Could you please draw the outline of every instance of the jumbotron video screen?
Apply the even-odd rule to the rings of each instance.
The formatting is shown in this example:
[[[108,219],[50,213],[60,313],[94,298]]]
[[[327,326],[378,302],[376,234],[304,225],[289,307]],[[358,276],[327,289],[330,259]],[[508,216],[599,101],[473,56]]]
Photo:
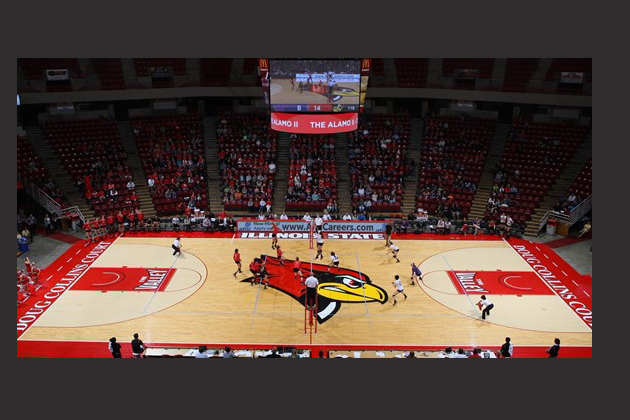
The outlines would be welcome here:
[[[269,91],[271,111],[277,112],[304,113],[358,112],[360,104],[361,80],[361,59],[339,59],[335,60],[313,59],[270,59],[269,63],[270,83]]]

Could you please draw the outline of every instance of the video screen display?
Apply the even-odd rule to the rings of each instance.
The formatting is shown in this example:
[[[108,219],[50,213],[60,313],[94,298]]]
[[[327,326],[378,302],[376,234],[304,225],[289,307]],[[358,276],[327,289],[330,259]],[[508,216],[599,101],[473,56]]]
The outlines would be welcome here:
[[[361,81],[361,59],[340,59],[336,60],[308,59],[301,60],[297,59],[270,59],[269,64],[269,90],[271,111],[278,112],[358,112],[360,103]]]

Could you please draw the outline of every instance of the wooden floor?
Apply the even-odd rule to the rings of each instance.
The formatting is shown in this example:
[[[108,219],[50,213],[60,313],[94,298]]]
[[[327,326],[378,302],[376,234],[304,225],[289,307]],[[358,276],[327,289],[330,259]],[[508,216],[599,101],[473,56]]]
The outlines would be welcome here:
[[[244,261],[244,272],[253,257],[266,253],[275,256],[270,240],[189,238],[182,239],[184,253],[178,258],[172,257],[171,238],[118,238],[91,267],[149,267],[172,268],[176,270],[166,290],[159,292],[67,290],[22,336],[21,340],[45,340],[106,341],[113,336],[128,337],[137,332],[146,343],[194,343],[309,344],[309,336],[304,334],[304,307],[299,301],[276,289],[253,287],[241,281],[249,276],[243,273],[234,279],[235,265],[232,260],[233,249],[238,247]],[[365,240],[327,240],[324,246],[327,264],[330,250],[337,252],[342,267],[367,274],[374,284],[384,289],[389,295],[386,302],[342,303],[338,312],[319,326],[311,344],[421,345],[456,346],[461,345],[484,346],[501,344],[508,335],[516,345],[548,345],[558,336],[564,345],[592,346],[592,332],[557,295],[494,295],[490,298],[496,306],[486,322],[479,319],[480,311],[473,305],[479,297],[459,294],[446,273],[450,270],[480,270],[533,271],[507,243],[499,241],[398,240],[400,263],[396,263],[386,252],[383,241]],[[309,263],[313,255],[306,240],[280,240],[286,258],[292,260],[296,256]],[[398,305],[392,305],[393,276],[401,275],[408,299],[398,296]],[[421,285],[410,286],[410,265],[412,261],[419,264],[425,276]]]

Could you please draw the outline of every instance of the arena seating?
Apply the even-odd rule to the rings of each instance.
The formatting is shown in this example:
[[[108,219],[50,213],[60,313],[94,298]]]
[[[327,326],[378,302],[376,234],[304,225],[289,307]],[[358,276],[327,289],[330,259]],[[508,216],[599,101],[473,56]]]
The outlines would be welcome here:
[[[588,126],[570,126],[565,123],[551,123],[529,122],[516,118],[514,122],[494,181],[492,199],[496,200],[494,204],[488,203],[485,215],[486,220],[496,220],[502,211],[511,216],[515,222],[524,224],[531,219],[531,214],[543,199],[551,186],[564,169],[567,163],[583,141],[588,132]]]
[[[48,141],[69,173],[72,179],[76,181],[81,191],[85,193],[86,198],[96,215],[114,211],[136,209],[137,203],[132,200],[133,190],[127,190],[127,184],[132,178],[126,159],[126,155],[121,143],[117,124],[103,119],[91,120],[49,122],[45,123],[45,134]],[[112,189],[119,193],[114,197],[109,194]]]
[[[526,92],[528,89],[529,82],[538,64],[539,58],[508,58],[507,61],[504,78],[503,91],[520,92]]]
[[[337,185],[335,155],[335,140],[334,136],[312,135],[292,135],[290,154],[290,163],[288,175],[288,182],[286,210],[295,211],[322,211],[332,200],[337,201]],[[313,192],[319,195],[319,200],[313,201],[312,196]]]
[[[570,215],[572,209],[578,205],[592,194],[592,160],[590,160],[582,169],[570,187],[566,195],[559,200],[554,207],[554,211]]]
[[[592,194],[592,160],[590,160],[584,167],[576,179],[572,184],[568,192],[574,194],[582,199],[585,199]]]
[[[204,210],[208,208],[206,164],[201,119],[199,115],[193,114],[179,114],[166,116],[136,117],[130,120],[139,154],[147,180],[152,179],[155,183],[150,191],[157,215],[184,214],[186,207]]]
[[[25,137],[17,136],[17,170],[19,175],[19,179],[24,182],[32,182],[62,206],[64,202],[63,194],[54,181],[43,163],[41,158],[36,152],[30,141]]]
[[[468,215],[494,133],[496,122],[488,120],[442,116],[440,117],[430,117],[425,120],[425,132],[422,142],[421,157],[417,195],[417,207],[426,210],[432,215],[453,217],[453,213],[458,212],[464,217]]]
[[[378,76],[382,76],[386,73],[384,73],[384,69],[383,58],[372,58],[371,61],[371,67],[373,75]]]
[[[124,90],[126,86],[123,74],[121,60],[120,58],[94,58],[90,59],[92,66],[97,74],[102,88],[104,90]]]
[[[258,209],[260,200],[264,199],[267,204],[272,205],[273,197],[273,183],[274,175],[269,172],[269,163],[276,163],[277,147],[277,132],[271,130],[267,115],[237,115],[229,113],[223,113],[218,117],[217,130],[217,135],[219,168],[222,178],[221,189],[225,210],[249,210],[254,211]],[[253,208],[247,204],[250,199],[253,203]]]
[[[349,162],[352,187],[352,197],[353,209],[359,211],[399,212],[401,205],[404,188],[403,181],[410,168],[408,156],[408,148],[410,140],[410,122],[408,114],[386,115],[373,115],[361,114],[359,120],[359,129],[348,134],[348,144]],[[359,194],[361,187],[365,191],[364,197]],[[369,207],[364,204],[369,201]]]
[[[200,86],[226,86],[229,82],[233,58],[202,58],[199,60],[200,72]]]
[[[428,70],[428,59],[424,58],[396,58],[395,61],[396,70],[397,74],[398,86],[402,88],[417,88],[426,86],[426,82]]]

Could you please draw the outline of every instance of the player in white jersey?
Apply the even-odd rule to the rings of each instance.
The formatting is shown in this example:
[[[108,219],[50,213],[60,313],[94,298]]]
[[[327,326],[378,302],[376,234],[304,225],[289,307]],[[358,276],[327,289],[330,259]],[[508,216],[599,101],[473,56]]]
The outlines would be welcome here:
[[[401,281],[400,282],[400,277],[397,275],[395,275],[395,280],[391,283],[396,287],[396,291],[392,294],[393,302],[394,307],[397,304],[396,295],[402,293],[406,300],[407,296],[404,292],[404,288]]]
[[[331,261],[328,268],[327,272],[331,272],[330,271],[332,267],[338,268],[336,269],[339,270],[339,259],[335,254],[334,252],[331,252],[331,256],[330,259]]]
[[[393,242],[390,242],[391,244],[389,248],[390,248],[387,252],[386,254],[388,254],[392,251],[392,255],[396,260],[398,264],[400,261],[397,256],[399,249]]]
[[[315,259],[323,259],[323,246],[324,242],[323,237],[321,233],[315,233],[315,237],[317,245],[317,253]]]
[[[508,214],[506,222],[506,230],[505,230],[507,238],[509,239],[511,235],[511,231],[514,221]]]

